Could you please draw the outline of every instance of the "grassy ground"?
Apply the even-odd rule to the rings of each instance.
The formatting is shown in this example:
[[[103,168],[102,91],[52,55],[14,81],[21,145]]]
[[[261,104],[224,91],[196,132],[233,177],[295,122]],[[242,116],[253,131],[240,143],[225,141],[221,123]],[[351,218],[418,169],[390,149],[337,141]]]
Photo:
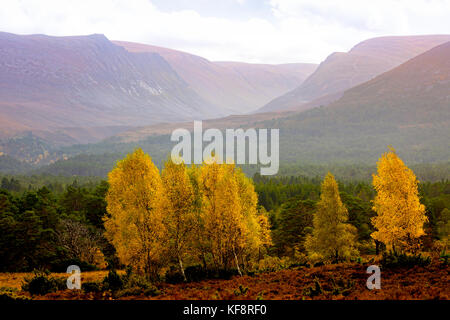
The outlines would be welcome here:
[[[126,297],[126,299],[220,299],[320,299],[387,299],[391,300],[406,299],[450,299],[450,268],[437,263],[426,267],[416,267],[409,269],[381,270],[381,290],[367,290],[366,281],[369,276],[366,272],[367,265],[353,264],[337,264],[311,268],[303,268],[258,274],[254,276],[233,277],[229,280],[207,280],[193,283],[171,284],[162,283],[157,285],[161,293],[155,297],[138,296]],[[113,295],[108,292],[87,294],[79,290],[66,290],[41,296],[35,296],[34,299],[113,299]],[[29,274],[19,273],[1,273],[0,278],[0,287],[10,287],[20,289],[23,278]],[[82,272],[82,281],[101,281],[107,273],[106,271]],[[67,274],[54,274],[55,277],[67,277]]]
[[[20,290],[23,281],[25,277],[33,276],[33,273],[0,273],[0,287],[6,287],[18,289]],[[81,282],[101,281],[108,273],[108,271],[91,271],[89,272],[82,272],[81,277]],[[58,278],[67,278],[69,275],[66,273],[52,273],[51,276]],[[123,271],[118,273],[124,273]]]

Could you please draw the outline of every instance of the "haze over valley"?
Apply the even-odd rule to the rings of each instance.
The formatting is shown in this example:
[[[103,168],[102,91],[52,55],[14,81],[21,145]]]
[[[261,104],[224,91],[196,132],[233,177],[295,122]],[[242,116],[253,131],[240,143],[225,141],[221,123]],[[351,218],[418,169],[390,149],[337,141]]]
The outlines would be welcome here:
[[[0,171],[17,173],[42,172],[58,174],[89,174],[104,175],[121,156],[139,145],[159,161],[165,158],[173,145],[169,134],[176,128],[192,128],[192,120],[204,120],[204,128],[280,128],[280,162],[286,165],[343,163],[371,163],[389,145],[393,145],[410,163],[447,163],[449,158],[450,123],[450,35],[380,37],[357,43],[348,53],[332,53],[319,65],[301,62],[275,65],[234,62],[215,62],[193,54],[146,44],[108,39],[102,35],[59,37],[40,35],[19,35],[2,32],[0,36]],[[85,169],[100,164],[102,168],[97,170]]]

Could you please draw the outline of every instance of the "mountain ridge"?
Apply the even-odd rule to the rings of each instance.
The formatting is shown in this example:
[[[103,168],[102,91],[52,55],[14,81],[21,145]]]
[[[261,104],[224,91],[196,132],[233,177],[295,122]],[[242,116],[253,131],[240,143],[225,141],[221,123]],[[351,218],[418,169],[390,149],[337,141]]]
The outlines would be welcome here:
[[[346,53],[340,52],[336,52],[329,55],[319,66],[314,73],[310,76],[297,88],[273,100],[255,112],[277,111],[288,109],[306,109],[302,105],[327,95],[339,93],[365,82],[379,75],[392,69],[414,57],[434,47],[450,40],[450,35],[426,35],[422,36],[396,36],[372,38],[359,43]]]
[[[303,81],[302,71],[294,70],[298,65],[281,66],[238,64],[222,66],[220,62],[216,64],[200,57],[166,48],[160,48],[148,53],[148,45],[134,44],[145,49],[134,52],[112,42],[100,34],[81,36],[56,37],[41,34],[23,35],[0,32],[0,115],[0,139],[6,139],[28,132],[56,145],[65,145],[77,143],[92,143],[133,127],[170,121],[174,122],[221,117],[235,113],[246,113],[246,94],[256,96],[255,92],[262,91],[262,84],[254,88],[256,81],[250,82],[233,69],[237,68],[250,77],[252,73],[265,74],[270,84],[277,88],[266,101]],[[164,58],[163,54],[192,59],[213,65],[217,69],[232,75],[228,83],[245,83],[239,94],[232,97],[234,108],[223,107],[228,102],[216,94],[226,87],[219,72],[215,82],[207,77],[204,82],[217,88],[209,93],[223,103],[209,102],[192,87],[188,77],[182,78],[170,63]],[[304,65],[312,71],[315,65]],[[259,77],[259,83],[263,83],[263,77]],[[184,61],[181,65],[190,65]]]
[[[110,42],[106,37],[99,35],[64,37],[54,37],[42,35],[19,36],[0,32],[0,80],[2,84],[0,88],[0,111],[3,117],[31,129],[44,130],[50,128],[73,127],[123,126],[151,124],[165,119],[169,116],[182,120],[197,117],[217,116],[217,113],[212,113],[209,105],[193,92],[160,55],[151,53],[132,54]]]
[[[150,45],[131,42],[114,40],[113,43],[121,46],[131,52],[152,52],[157,53],[167,60],[173,68],[190,86],[197,93],[211,104],[226,110],[231,114],[240,114],[253,111],[278,96],[285,93],[301,84],[315,69],[318,65],[305,63],[294,63],[274,65],[266,64],[255,64],[227,61],[210,61],[204,58],[188,53],[171,49]]]
[[[317,107],[304,111],[288,111],[258,114],[203,121],[203,128],[215,127],[219,129],[232,128],[280,128],[280,163],[315,163],[344,162],[374,162],[391,145],[410,163],[428,163],[447,162],[450,156],[450,63],[450,41],[426,51],[393,69],[348,90],[339,98],[325,107]],[[148,152],[158,158],[164,158],[170,150],[170,127],[154,126],[128,131],[116,136],[116,141],[136,146],[141,145],[146,146]],[[192,126],[184,123],[172,127],[182,127],[190,130]],[[112,144],[113,138],[107,142]],[[156,142],[159,147],[154,149]]]

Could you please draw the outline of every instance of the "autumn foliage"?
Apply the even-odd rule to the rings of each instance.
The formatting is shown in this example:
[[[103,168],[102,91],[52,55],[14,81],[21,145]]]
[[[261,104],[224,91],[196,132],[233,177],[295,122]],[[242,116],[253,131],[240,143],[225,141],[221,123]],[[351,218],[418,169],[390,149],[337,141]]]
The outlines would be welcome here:
[[[108,174],[108,181],[110,185],[106,198],[108,215],[105,219],[105,234],[107,238],[115,247],[119,258],[123,263],[134,266],[138,271],[142,271],[149,275],[156,276],[159,264],[163,256],[163,252],[165,248],[163,240],[167,232],[166,227],[163,222],[163,207],[165,196],[159,171],[148,156],[141,149],[137,150],[118,163],[116,167]]]
[[[133,266],[138,272],[142,272],[153,278],[157,278],[160,270],[175,261],[185,280],[184,269],[187,260],[190,265],[202,264],[205,268],[216,269],[236,269],[238,272],[271,243],[268,219],[257,212],[257,197],[252,182],[237,168],[232,164],[220,164],[214,157],[199,167],[188,168],[182,163],[176,164],[170,159],[166,162],[161,174],[148,156],[140,148],[118,164],[108,175],[110,186],[107,196],[107,210],[109,215],[105,220],[106,236],[115,247],[122,263]]]
[[[374,239],[382,242],[390,249],[404,251],[415,251],[418,247],[418,238],[424,235],[424,224],[427,220],[425,213],[425,206],[420,203],[418,192],[418,181],[412,170],[405,166],[403,162],[397,155],[393,149],[389,152],[384,154],[378,162],[378,171],[376,175],[373,175],[373,184],[377,193],[373,203],[373,210],[378,214],[372,220],[374,226],[377,230],[371,235]]]
[[[272,242],[269,220],[267,214],[258,211],[258,199],[252,182],[236,165],[223,163],[213,156],[199,166],[186,166],[182,161],[167,159],[161,172],[140,148],[117,164],[108,176],[110,187],[106,197],[108,214],[105,219],[106,238],[115,246],[120,261],[151,278],[159,278],[162,272],[175,266],[186,282],[185,267],[190,266],[201,266],[206,270],[235,270],[241,275],[243,269],[260,264]],[[393,151],[382,156],[378,164],[378,174],[373,176],[373,185],[377,193],[373,203],[373,209],[377,215],[371,220],[376,230],[371,237],[390,248],[410,251],[417,247],[417,239],[424,234],[425,208],[419,201],[416,177]],[[310,213],[313,217],[312,229],[305,234],[304,246],[309,262],[335,262],[352,260],[359,256],[356,227],[349,223],[349,213],[341,198],[338,185],[333,175],[329,172],[322,183],[320,199]]]
[[[448,299],[448,257],[450,211],[446,208],[441,209],[443,202],[422,200],[428,205],[427,213],[419,197],[418,182],[414,174],[392,150],[382,156],[378,163],[378,172],[373,177],[374,192],[368,194],[365,203],[348,194],[348,185],[338,183],[330,172],[323,181],[297,193],[307,195],[312,199],[293,198],[280,208],[280,215],[274,210],[267,211],[259,207],[254,182],[233,164],[223,164],[214,156],[198,166],[189,166],[169,158],[160,171],[140,148],[116,164],[108,177],[109,189],[105,188],[107,213],[104,217],[104,236],[115,248],[114,256],[119,258],[121,264],[108,263],[111,268],[125,268],[118,273],[101,271],[89,273],[83,270],[82,289],[76,292],[59,288],[67,274],[56,274],[42,283],[52,283],[51,293],[33,296],[35,299]],[[56,234],[59,245],[75,257],[79,257],[102,268],[106,265],[98,232],[88,229],[80,222],[66,218],[59,221]],[[30,298],[31,291],[19,285],[29,274],[0,274],[0,282],[10,288],[0,289],[0,296],[17,299]],[[366,269],[369,264],[381,265],[383,272],[382,291],[368,290],[366,286],[367,274]],[[377,255],[374,241],[385,244],[383,256]],[[427,223],[427,215],[436,224],[433,230]],[[37,284],[47,278],[38,273]],[[281,186],[271,184],[272,191]],[[422,239],[426,229],[428,238]],[[353,191],[363,195],[359,189]],[[419,243],[423,244],[418,253]]]
[[[313,220],[313,234],[307,236],[305,245],[311,261],[339,261],[348,259],[357,256],[358,252],[356,248],[356,228],[348,223],[348,212],[340,197],[337,182],[332,174],[328,173],[322,185],[322,191]]]

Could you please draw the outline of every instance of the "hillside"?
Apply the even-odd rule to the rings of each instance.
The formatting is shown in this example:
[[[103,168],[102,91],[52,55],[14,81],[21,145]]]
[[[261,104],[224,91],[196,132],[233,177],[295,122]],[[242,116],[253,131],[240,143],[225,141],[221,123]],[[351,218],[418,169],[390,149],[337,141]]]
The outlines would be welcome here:
[[[302,112],[270,113],[231,117],[205,121],[202,127],[229,128],[280,128],[280,166],[292,166],[310,164],[350,164],[361,163],[373,165],[390,144],[396,148],[400,156],[409,164],[449,162],[450,154],[450,98],[449,94],[450,90],[450,42],[434,48],[383,74],[368,82],[346,91],[342,98],[327,107],[320,107]],[[191,128],[192,123],[179,123],[179,124],[152,126],[128,131],[98,144],[64,149],[65,154],[105,154],[109,152],[126,153],[139,146],[159,161],[166,157],[174,143],[170,141],[171,128]],[[64,160],[57,165],[64,168]]]
[[[282,128],[282,138],[280,149],[285,151],[284,157],[293,158],[303,152],[302,157],[314,161],[323,161],[327,159],[374,159],[391,144],[409,161],[419,163],[425,162],[446,161],[450,156],[450,94],[450,41],[430,50],[379,76],[374,79],[345,92],[342,98],[326,107],[317,108],[298,113],[297,115],[264,122],[263,126]]]
[[[228,115],[245,113],[298,86],[316,68],[314,64],[259,65],[234,62],[212,62],[197,56],[169,49],[127,42],[112,42],[102,35],[58,37],[42,35],[17,35],[0,31],[0,151],[25,161],[42,163],[42,157],[49,157],[42,150],[65,145],[95,143],[135,127],[164,123],[223,117]],[[12,142],[17,138],[22,139],[20,151]]]
[[[294,111],[231,116],[203,121],[203,128],[280,128],[280,164],[286,172],[295,172],[298,165],[317,165],[332,164],[346,165],[358,163],[373,166],[376,160],[391,145],[396,148],[400,156],[409,164],[438,163],[447,163],[450,156],[450,133],[449,129],[450,115],[450,104],[448,92],[450,92],[450,67],[448,58],[450,54],[450,41],[409,60],[403,64],[366,82],[339,94],[331,94],[317,100],[329,103],[328,107],[318,107],[322,104],[308,103],[316,108],[302,112]],[[0,146],[0,151],[27,162],[41,165],[68,157],[72,159],[58,161],[54,164],[44,168],[40,172],[53,173],[76,172],[104,174],[116,160],[137,147],[141,147],[158,162],[166,158],[174,144],[170,139],[170,133],[177,128],[192,128],[192,121],[188,120],[182,122],[162,123],[155,125],[129,128],[101,142],[85,145],[77,145],[56,148],[48,144],[46,140],[35,139],[29,135],[24,135],[19,139],[5,140]],[[21,150],[10,150],[16,146]],[[90,161],[95,168],[90,168]],[[82,157],[84,153],[90,157]]]
[[[195,118],[205,118],[225,114],[213,108],[193,91],[176,73],[160,55],[152,53],[131,53],[119,46],[115,45],[102,35],[66,37],[53,37],[41,35],[22,36],[6,33],[0,33],[0,112],[2,116],[2,128],[0,133],[4,136],[23,129],[52,131],[66,127],[90,127],[145,125],[166,120],[183,120]]]
[[[130,52],[148,52],[160,54],[190,87],[198,94],[212,105],[225,110],[229,114],[240,114],[253,111],[275,98],[297,87],[316,69],[317,65],[300,63],[294,64],[269,65],[265,64],[252,64],[236,62],[213,62],[198,56],[183,52],[155,46],[121,41],[113,41],[114,43],[123,47]]]
[[[385,37],[370,39],[362,42],[354,46],[348,53],[338,52],[334,53],[327,57],[327,59],[321,63],[314,73],[309,77],[297,88],[273,100],[258,110],[258,112],[264,112],[296,108],[303,111],[309,107],[301,104],[303,104],[327,95],[331,95],[340,93],[348,89],[371,79],[434,47],[450,40],[450,35],[431,35],[429,36],[415,36]]]
[[[26,163],[19,161],[11,156],[0,154],[0,165],[1,171],[2,173],[11,174],[22,174],[32,169],[32,166]]]
[[[401,127],[415,124],[420,127],[442,125],[449,124],[450,112],[450,41],[430,50],[423,54],[416,57],[394,69],[374,79],[345,92],[342,98],[333,104],[332,108],[342,108],[362,111],[373,109],[379,112],[389,113],[389,117],[392,121],[396,120],[397,124]]]

